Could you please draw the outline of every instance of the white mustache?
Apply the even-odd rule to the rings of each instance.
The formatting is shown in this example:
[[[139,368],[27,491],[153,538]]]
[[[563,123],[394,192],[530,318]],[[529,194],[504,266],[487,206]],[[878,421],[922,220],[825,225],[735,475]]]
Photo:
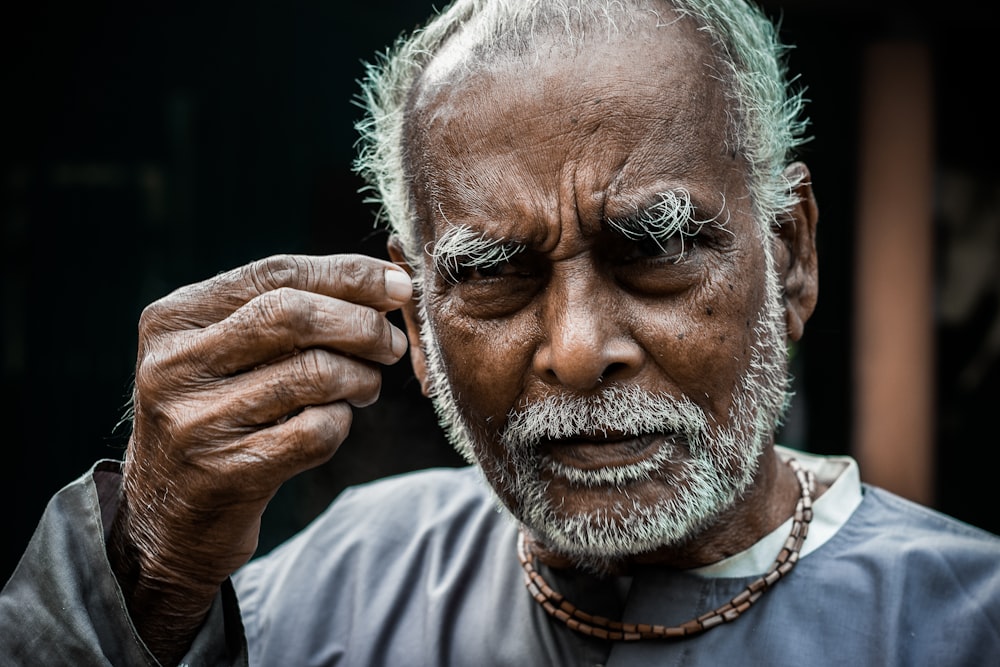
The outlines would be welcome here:
[[[501,441],[508,450],[517,451],[536,446],[543,441],[608,435],[637,436],[661,433],[674,433],[682,435],[692,447],[703,442],[708,428],[708,420],[703,410],[687,397],[676,398],[649,392],[633,385],[610,387],[590,396],[558,395],[549,397],[518,410],[512,410],[501,434]]]

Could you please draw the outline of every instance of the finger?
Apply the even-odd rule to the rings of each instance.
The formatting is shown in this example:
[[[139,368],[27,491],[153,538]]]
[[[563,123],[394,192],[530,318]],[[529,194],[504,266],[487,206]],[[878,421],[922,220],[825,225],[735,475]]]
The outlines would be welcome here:
[[[306,407],[340,402],[362,408],[376,401],[381,389],[381,375],[377,367],[369,363],[318,350],[310,350],[272,365],[216,383],[195,393],[160,406],[174,425],[174,438],[185,442],[206,443],[213,447],[240,439],[264,426],[272,425],[300,412]]]
[[[336,451],[349,433],[353,418],[352,406],[342,400],[332,403],[308,407],[292,418],[244,433],[239,437],[219,441],[204,453],[210,463],[201,462],[201,467],[222,470],[228,479],[238,480],[238,484],[219,484],[210,480],[201,490],[199,503],[216,509],[227,506],[262,500],[266,503],[280,485],[296,474],[326,462]]]
[[[303,471],[325,463],[332,457],[349,433],[353,418],[352,408],[345,402],[335,402],[330,404],[311,406],[284,422],[255,432],[238,445],[243,450],[249,449],[259,453],[260,457],[246,458],[242,460],[259,467],[259,472],[270,477],[272,485],[275,466],[281,466],[286,479]]]
[[[206,396],[204,401],[206,409],[202,416],[204,423],[209,424],[229,420],[236,426],[255,427],[274,422],[309,407],[341,401],[357,407],[369,406],[378,399],[381,388],[381,374],[377,367],[369,363],[316,349],[311,349],[271,365],[238,375]]]
[[[151,305],[143,313],[144,326],[150,330],[172,331],[205,327],[224,319],[256,297],[280,288],[293,288],[368,306],[383,312],[393,311],[409,300],[412,290],[409,275],[390,262],[358,254],[343,254],[326,256],[278,255],[263,259],[226,272],[205,281],[180,288]]]
[[[205,329],[192,339],[192,352],[203,359],[208,367],[217,375],[229,375],[276,360],[305,349],[321,348],[384,364],[396,363],[407,350],[406,334],[391,323],[385,315],[372,308],[303,291],[281,288],[257,297],[224,320]]]
[[[177,383],[175,371],[165,370],[162,363],[141,363],[136,370],[136,388],[144,396],[158,398],[142,401],[144,420],[154,419],[169,425],[172,439],[178,442],[220,444],[241,438],[251,431],[300,411],[307,406],[342,401],[362,408],[377,400],[381,389],[381,374],[377,366],[369,362],[314,348],[272,364],[230,377],[202,378],[194,388],[186,381]]]

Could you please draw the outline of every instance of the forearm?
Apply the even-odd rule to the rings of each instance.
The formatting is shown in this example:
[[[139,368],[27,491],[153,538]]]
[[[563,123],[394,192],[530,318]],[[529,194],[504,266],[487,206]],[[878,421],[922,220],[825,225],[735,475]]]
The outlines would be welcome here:
[[[197,634],[219,590],[219,585],[199,583],[195,577],[185,577],[158,560],[155,550],[141,548],[127,536],[134,534],[128,504],[123,501],[114,522],[108,545],[108,554],[112,569],[123,593],[133,625],[148,649],[162,665],[174,665],[178,663]]]

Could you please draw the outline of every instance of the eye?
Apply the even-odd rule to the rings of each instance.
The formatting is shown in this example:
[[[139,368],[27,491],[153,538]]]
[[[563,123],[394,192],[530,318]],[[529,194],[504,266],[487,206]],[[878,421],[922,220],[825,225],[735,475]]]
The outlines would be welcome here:
[[[695,244],[695,237],[683,234],[674,234],[664,239],[657,238],[650,235],[646,235],[639,239],[630,242],[631,248],[625,254],[624,261],[633,261],[649,259],[680,261],[684,258],[685,253],[690,251]]]
[[[467,270],[472,277],[488,278],[499,277],[513,272],[513,266],[511,262],[496,262],[477,266],[467,267]]]
[[[487,238],[467,227],[456,227],[444,234],[430,252],[438,272],[444,279],[446,283],[454,285],[471,281],[486,280],[503,277],[517,272],[515,266],[522,261],[521,256],[525,249],[522,243]]]
[[[451,282],[455,284],[495,279],[520,275],[524,271],[510,261],[494,261],[476,264],[468,260],[460,261],[457,267],[450,271]]]
[[[456,311],[471,319],[495,319],[511,316],[525,308],[543,286],[546,274],[540,264],[522,255],[514,259],[476,264],[467,263],[458,267],[442,288],[442,294],[451,299]]]
[[[681,292],[702,281],[706,258],[704,241],[699,235],[681,234],[677,233],[661,239],[647,234],[640,238],[612,240],[607,246],[605,256],[621,285],[628,290],[648,295],[664,296]]]

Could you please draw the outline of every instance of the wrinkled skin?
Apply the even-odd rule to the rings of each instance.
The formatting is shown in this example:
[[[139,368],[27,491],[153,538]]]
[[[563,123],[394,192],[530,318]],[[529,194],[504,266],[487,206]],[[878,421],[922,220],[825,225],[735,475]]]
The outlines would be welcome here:
[[[111,556],[141,636],[163,662],[175,662],[184,637],[192,636],[222,581],[252,556],[257,544],[261,514],[280,485],[293,475],[327,461],[349,432],[353,408],[375,402],[381,389],[378,365],[396,363],[406,351],[406,335],[387,321],[385,313],[399,307],[412,294],[408,276],[390,263],[366,256],[272,257],[176,291],[146,308],[140,320],[134,427],[126,458],[123,506],[114,529]]]
[[[428,316],[459,413],[474,438],[474,454],[507,507],[523,519],[524,501],[505,481],[518,476],[499,438],[509,412],[554,396],[588,396],[614,385],[636,385],[652,393],[692,399],[714,424],[730,425],[734,395],[751,362],[757,319],[765,304],[763,243],[771,243],[783,296],[784,328],[796,340],[816,303],[815,204],[807,177],[798,191],[802,201],[763,241],[750,204],[745,163],[727,148],[727,100],[710,69],[708,53],[688,22],[680,22],[619,40],[594,39],[583,48],[550,50],[543,62],[515,57],[469,77],[451,66],[459,57],[429,67],[413,109],[409,138],[419,213],[427,249],[459,225],[495,242],[513,242],[526,248],[511,260],[452,276],[436,268],[429,254],[423,258]],[[799,492],[793,474],[778,461],[768,438],[759,460],[726,459],[727,468],[752,471],[755,480],[737,505],[691,542],[633,556],[644,561],[686,567],[709,563],[744,549],[789,517]],[[627,522],[620,508],[622,494],[645,508],[674,497],[680,472],[675,462],[648,479],[583,486],[558,476],[541,476],[554,522],[600,512]],[[720,218],[725,225],[705,224],[697,235],[656,246],[628,239],[610,229],[606,220],[627,217],[665,190],[687,190],[701,219]],[[628,465],[653,456],[667,432],[652,440],[599,431],[541,445],[546,460],[581,470]],[[421,337],[421,313],[413,302],[403,306],[417,373],[428,386],[428,371],[420,355],[433,343]],[[398,249],[390,249],[395,260],[405,261]]]
[[[517,71],[497,71],[449,96],[446,89],[426,91],[411,138],[427,163],[416,170],[416,200],[429,243],[445,232],[444,214],[496,237],[528,245],[528,269],[502,267],[498,282],[481,275],[457,285],[447,284],[425,263],[426,307],[465,417],[487,444],[476,453],[504,466],[495,431],[510,410],[554,392],[588,393],[601,383],[634,383],[666,394],[688,394],[711,418],[726,422],[733,388],[748,364],[752,322],[763,302],[761,241],[750,216],[742,163],[722,149],[725,100],[701,67],[698,48],[658,48],[651,57],[648,36],[554,61],[544,80]],[[296,473],[329,460],[349,431],[352,408],[377,400],[380,364],[397,362],[406,349],[406,337],[386,320],[384,312],[403,307],[416,375],[428,383],[419,312],[407,281],[386,281],[387,271],[402,274],[393,264],[369,257],[274,257],[177,291],[147,308],[140,323],[134,430],[127,455],[124,503],[113,533],[112,560],[140,634],[163,662],[175,662],[192,638],[221,582],[253,555],[262,511],[281,484]],[[753,481],[742,503],[684,548],[646,555],[657,562],[683,566],[710,562],[750,544],[791,515],[798,487],[767,442]],[[661,189],[685,186],[700,209],[715,213],[725,204],[732,216],[726,227],[691,245],[682,263],[672,254],[652,256],[609,235],[603,218],[626,214]],[[816,301],[815,206],[809,185],[802,185],[802,202],[765,242],[773,245],[789,337],[798,339]],[[636,455],[632,444],[594,441],[550,444],[565,465],[586,468]],[[610,489],[552,488],[566,497],[568,513],[608,501]],[[633,488],[636,498],[654,500],[672,489],[654,478]],[[389,245],[391,259],[412,271],[397,246]],[[635,66],[655,59],[662,79]]]

